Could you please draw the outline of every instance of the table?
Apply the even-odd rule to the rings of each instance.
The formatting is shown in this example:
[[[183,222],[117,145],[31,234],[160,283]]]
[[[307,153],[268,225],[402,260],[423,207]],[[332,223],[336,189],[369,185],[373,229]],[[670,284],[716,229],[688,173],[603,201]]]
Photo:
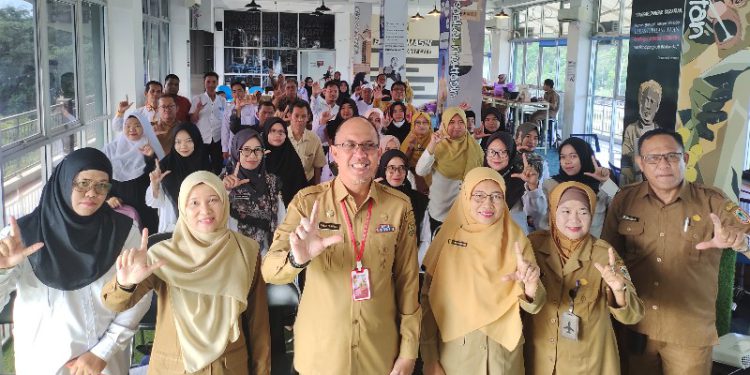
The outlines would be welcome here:
[[[517,120],[521,120],[525,109],[530,108],[532,112],[539,110],[546,110],[546,120],[544,121],[542,129],[540,129],[539,137],[541,141],[539,148],[546,150],[548,146],[545,142],[547,130],[549,126],[549,117],[550,103],[545,101],[529,102],[522,102],[489,95],[483,95],[483,100],[484,102],[494,106],[505,106],[513,109],[513,125],[511,125],[511,131],[515,129],[515,123]]]

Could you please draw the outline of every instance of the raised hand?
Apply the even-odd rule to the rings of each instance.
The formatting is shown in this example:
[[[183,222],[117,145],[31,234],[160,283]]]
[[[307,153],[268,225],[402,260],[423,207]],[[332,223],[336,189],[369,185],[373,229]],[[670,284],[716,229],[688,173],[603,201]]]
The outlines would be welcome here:
[[[240,169],[239,160],[235,166],[234,165],[234,170],[232,174],[228,174],[224,177],[223,182],[224,186],[228,191],[249,182],[249,179],[240,179],[238,175]]]
[[[521,282],[523,286],[525,294],[528,298],[533,300],[537,289],[540,275],[540,270],[538,266],[529,262],[524,259],[522,250],[518,242],[515,242],[515,251],[517,263],[517,268],[515,272],[506,275],[502,277],[502,281],[514,281]]]
[[[289,239],[290,245],[295,261],[299,264],[304,264],[321,254],[327,247],[343,241],[342,235],[335,235],[322,238],[319,233],[317,216],[318,206],[317,200],[313,205],[309,218],[301,218],[300,223],[294,231],[289,234]]]
[[[333,117],[332,113],[328,110],[327,110],[323,112],[322,111],[319,123],[322,125],[324,125],[328,123]]]
[[[27,247],[23,246],[20,228],[19,228],[14,216],[10,216],[10,235],[0,240],[0,269],[4,269],[11,268],[22,262],[27,257],[40,249],[45,245],[41,242],[39,242]]]
[[[153,157],[155,153],[153,149],[150,145],[151,144],[145,144],[145,145],[139,148],[139,150],[144,156]]]
[[[465,102],[461,102],[458,107],[459,108],[465,111],[471,109],[471,107],[469,103],[464,101]]]
[[[319,96],[322,91],[322,89],[320,86],[319,81],[318,83],[317,81],[313,83],[312,88],[312,96],[315,97]]]
[[[736,251],[745,251],[747,248],[747,235],[739,228],[731,226],[724,226],[721,222],[719,217],[713,213],[711,213],[710,218],[713,223],[714,229],[714,233],[713,237],[710,241],[706,241],[699,243],[694,247],[698,250],[717,249],[733,248]]]
[[[432,135],[430,142],[426,148],[431,154],[434,153],[434,149],[436,146],[438,144],[444,140],[445,136],[439,132],[434,132]]]
[[[491,134],[489,134],[485,133],[485,131],[484,126],[480,125],[480,126],[474,128],[473,137],[476,139],[480,139],[491,136]]]
[[[536,168],[529,164],[527,159],[527,155],[522,153],[523,167],[523,171],[520,173],[513,173],[510,177],[522,179],[527,185],[530,190],[535,190],[538,188],[539,180],[539,174]]]
[[[617,271],[616,266],[616,259],[614,250],[611,246],[608,250],[609,262],[608,266],[601,265],[595,261],[594,266],[601,274],[602,278],[613,291],[622,291],[626,284],[626,281],[624,277],[621,273]]]
[[[373,92],[373,96],[374,100],[382,100],[384,96],[383,93],[383,88],[378,86]]]
[[[610,175],[610,171],[608,168],[602,167],[599,165],[595,157],[592,154],[592,160],[595,170],[594,172],[584,172],[584,175],[591,177],[601,182],[605,182],[609,179]]]
[[[167,175],[171,173],[171,171],[163,171],[162,173],[158,159],[156,161],[155,167],[153,171],[149,173],[149,177],[152,185],[158,185]]]
[[[133,248],[124,250],[118,257],[116,261],[116,267],[117,271],[116,278],[118,284],[125,288],[131,288],[145,279],[153,273],[157,269],[161,267],[166,263],[162,260],[148,265],[147,253],[148,249],[148,229],[144,228],[142,234],[142,240],[140,248]]]
[[[90,374],[97,375],[102,373],[107,364],[107,362],[90,352],[86,352],[80,356],[72,359],[65,364],[65,367],[68,368],[71,375],[86,375]]]
[[[114,209],[118,208],[122,206],[122,201],[120,198],[116,197],[112,197],[107,200],[107,204],[112,208]]]
[[[133,102],[129,102],[129,99],[127,94],[126,93],[125,100],[119,102],[118,105],[118,113],[123,113],[128,109],[135,103]]]

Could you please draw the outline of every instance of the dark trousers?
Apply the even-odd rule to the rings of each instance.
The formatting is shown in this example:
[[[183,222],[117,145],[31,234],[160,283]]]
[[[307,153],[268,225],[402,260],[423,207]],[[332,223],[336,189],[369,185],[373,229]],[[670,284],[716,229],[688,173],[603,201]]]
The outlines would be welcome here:
[[[211,171],[216,174],[220,174],[223,168],[223,157],[221,145],[221,141],[216,141],[206,145],[209,154]]]

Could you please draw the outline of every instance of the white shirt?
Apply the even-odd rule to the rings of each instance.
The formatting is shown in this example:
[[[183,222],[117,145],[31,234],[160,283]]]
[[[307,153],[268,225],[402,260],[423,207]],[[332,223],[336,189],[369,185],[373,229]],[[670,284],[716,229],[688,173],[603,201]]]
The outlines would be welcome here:
[[[196,125],[199,128],[204,144],[212,144],[210,143],[221,141],[221,126],[226,106],[226,100],[221,95],[216,95],[214,101],[211,100],[208,94],[205,92],[201,94],[193,97],[190,112],[191,114],[196,111],[198,102],[203,102],[203,107],[199,114],[199,119]]]
[[[158,121],[158,115],[157,111],[144,106],[134,110],[137,112],[145,116],[151,123]],[[124,115],[119,117],[115,117],[112,122],[112,128],[113,132],[117,133],[122,131],[124,124],[125,119]]]
[[[221,134],[222,152],[230,152],[231,142],[234,135],[230,129],[230,119],[235,110],[235,105],[229,102],[224,112],[221,130]],[[240,124],[245,125],[252,125],[257,121],[256,116],[258,106],[255,104],[244,105],[241,111]]]
[[[320,96],[312,102],[317,104],[313,110],[312,132],[316,134],[320,138],[323,145],[328,145],[328,138],[326,134],[326,127],[327,123],[320,123],[322,112],[329,111],[331,115],[331,119],[335,118],[339,111],[339,106],[335,103],[331,108]]]
[[[175,227],[177,218],[175,212],[173,204],[167,197],[163,190],[163,186],[160,182],[159,195],[155,198],[153,195],[153,191],[150,184],[146,191],[145,201],[147,206],[157,209],[159,218],[159,222],[158,229],[159,233],[169,232],[173,232]]]
[[[368,104],[362,100],[357,100],[356,102],[358,110],[358,114],[363,117],[365,113],[372,108],[373,108],[373,104]]]
[[[64,366],[68,361],[89,351],[108,363],[103,373],[109,375],[127,374],[130,363],[130,343],[141,319],[151,305],[152,292],[148,294],[132,308],[120,313],[114,313],[104,306],[101,295],[104,285],[113,279],[116,272],[115,265],[104,275],[89,285],[75,291],[62,291],[45,286],[33,273],[30,262],[26,259],[12,269],[0,270],[0,304],[4,306],[8,302],[10,292],[18,289],[13,312],[14,328],[15,364],[16,374],[49,374],[66,375],[70,373]],[[140,247],[141,238],[138,229],[134,225],[125,241],[124,248]],[[9,226],[0,231],[0,238],[6,237],[9,232]]]
[[[430,216],[435,220],[442,222],[450,209],[459,193],[460,188],[462,181],[458,180],[449,179],[433,168],[435,157],[429,151],[425,150],[418,161],[415,167],[415,172],[421,176],[426,176],[431,173],[432,175],[432,184],[430,185],[428,209]]]

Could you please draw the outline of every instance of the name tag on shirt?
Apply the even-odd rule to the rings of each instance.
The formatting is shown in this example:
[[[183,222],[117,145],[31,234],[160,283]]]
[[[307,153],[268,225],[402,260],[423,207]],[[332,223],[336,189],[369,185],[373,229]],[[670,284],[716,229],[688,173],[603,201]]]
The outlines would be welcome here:
[[[340,224],[334,223],[319,222],[319,229],[324,230],[339,230],[340,228]]]
[[[376,229],[376,233],[385,233],[394,232],[396,229],[396,227],[388,224],[380,224]]]
[[[467,243],[463,241],[459,241],[451,239],[449,239],[448,242],[451,246],[452,245],[460,247],[467,247],[468,245]]]

